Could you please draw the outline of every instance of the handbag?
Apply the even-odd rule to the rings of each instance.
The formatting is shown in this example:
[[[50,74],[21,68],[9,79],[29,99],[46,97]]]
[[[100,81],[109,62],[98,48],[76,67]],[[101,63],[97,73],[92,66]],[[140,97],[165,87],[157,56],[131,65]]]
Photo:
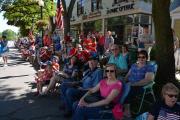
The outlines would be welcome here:
[[[100,94],[100,92],[97,92],[93,93],[89,95],[87,95],[84,99],[85,102],[90,103],[97,102],[103,99],[103,98]]]
[[[123,116],[123,106],[121,104],[117,104],[113,107],[112,111],[113,115],[115,119],[116,120],[122,120]]]

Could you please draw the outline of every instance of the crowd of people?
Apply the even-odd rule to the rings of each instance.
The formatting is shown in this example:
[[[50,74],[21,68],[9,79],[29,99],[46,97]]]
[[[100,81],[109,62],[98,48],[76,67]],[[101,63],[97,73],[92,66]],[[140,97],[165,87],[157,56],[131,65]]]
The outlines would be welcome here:
[[[118,45],[114,43],[111,31],[108,31],[105,36],[101,33],[96,32],[94,33],[88,33],[86,37],[83,35],[79,35],[76,40],[73,41],[70,36],[66,35],[62,41],[55,31],[53,35],[49,35],[46,31],[42,41],[39,35],[35,37],[30,36],[27,38],[23,38],[18,40],[16,45],[20,50],[24,59],[28,60],[32,63],[37,62],[40,66],[36,73],[35,80],[37,84],[37,91],[35,95],[39,95],[40,96],[45,95],[57,89],[57,84],[60,89],[60,99],[63,103],[59,108],[64,110],[64,117],[72,117],[73,120],[100,119],[101,117],[101,111],[107,109],[113,109],[119,102],[125,91],[128,95],[123,98],[125,102],[121,103],[124,108],[122,111],[124,118],[131,118],[131,111],[130,107],[131,101],[135,96],[143,93],[144,91],[143,86],[147,85],[154,80],[156,69],[152,64],[148,64],[148,57],[147,46],[142,45],[145,39],[143,36],[140,41],[141,45],[140,49],[137,48],[135,53],[137,57],[133,60],[131,59],[131,55],[128,49],[132,47],[134,48],[134,45],[130,44]],[[156,109],[149,112],[147,119],[150,120],[156,120],[161,114],[162,107],[169,110],[162,111],[167,114],[171,110],[171,114],[176,115],[175,120],[180,119],[180,105],[176,104],[179,92],[179,89],[170,82],[163,87],[162,94],[163,99],[160,104],[156,105]],[[98,100],[90,101],[87,100],[89,95],[99,95]],[[107,119],[112,119],[114,114],[103,116]],[[163,117],[167,120],[169,116],[164,115]],[[43,88],[44,84],[48,87],[44,90]],[[129,88],[124,89],[124,85]],[[146,43],[150,44],[151,40]],[[1,46],[6,45],[4,42]],[[4,59],[5,64],[8,62]],[[122,118],[116,118],[121,120]]]

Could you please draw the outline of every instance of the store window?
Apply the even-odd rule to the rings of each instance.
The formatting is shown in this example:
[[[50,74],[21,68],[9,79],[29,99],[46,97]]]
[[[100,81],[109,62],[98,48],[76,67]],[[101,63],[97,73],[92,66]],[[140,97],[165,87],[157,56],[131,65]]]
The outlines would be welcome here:
[[[79,16],[84,13],[84,0],[81,0],[77,2],[77,16]]]
[[[151,16],[147,14],[130,14],[128,15],[120,16],[109,18],[107,20],[107,30],[113,31],[117,36],[116,43],[118,44],[122,44],[126,42],[130,42],[132,43],[138,39],[139,35],[143,33],[143,26],[148,26],[151,34],[152,32],[152,23]]]
[[[100,9],[101,9],[102,5],[102,0],[91,0],[91,11],[94,12]]]
[[[141,24],[149,24],[149,15],[143,14],[141,14],[141,22],[140,20]]]
[[[174,22],[174,29],[175,33],[178,38],[179,40],[180,38],[180,28],[179,30],[180,26],[180,19],[176,19]]]

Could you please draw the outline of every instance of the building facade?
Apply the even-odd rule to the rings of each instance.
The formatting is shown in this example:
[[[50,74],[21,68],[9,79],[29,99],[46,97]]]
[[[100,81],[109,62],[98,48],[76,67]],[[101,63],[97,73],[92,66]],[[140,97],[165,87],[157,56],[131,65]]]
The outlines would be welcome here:
[[[176,37],[177,36],[180,40],[180,0],[173,0],[173,2],[170,7],[171,12],[172,24],[172,28],[174,29]]]
[[[151,3],[145,2],[142,0],[77,0],[74,7],[72,16],[71,21],[71,28],[73,32],[74,30],[76,34],[80,34],[82,31],[85,35],[89,32],[101,32],[105,33],[110,30],[116,38],[116,43],[118,44],[122,44],[126,42],[132,42],[137,39],[140,34],[142,34],[142,28],[145,24],[149,29],[152,33],[152,28],[151,7]]]

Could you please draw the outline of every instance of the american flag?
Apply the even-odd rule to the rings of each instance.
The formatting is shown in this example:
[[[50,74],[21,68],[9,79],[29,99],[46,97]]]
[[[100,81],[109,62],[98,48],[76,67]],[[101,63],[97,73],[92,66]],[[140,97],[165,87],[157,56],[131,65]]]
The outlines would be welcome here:
[[[57,3],[56,17],[55,21],[56,21],[57,28],[62,29],[63,27],[63,14],[62,16],[63,9],[61,0],[58,0]]]
[[[178,111],[177,113],[175,112],[169,111],[165,109],[161,109],[159,113],[159,115],[157,119],[158,120],[180,120],[180,115]],[[167,113],[167,111],[168,111],[168,112]]]

